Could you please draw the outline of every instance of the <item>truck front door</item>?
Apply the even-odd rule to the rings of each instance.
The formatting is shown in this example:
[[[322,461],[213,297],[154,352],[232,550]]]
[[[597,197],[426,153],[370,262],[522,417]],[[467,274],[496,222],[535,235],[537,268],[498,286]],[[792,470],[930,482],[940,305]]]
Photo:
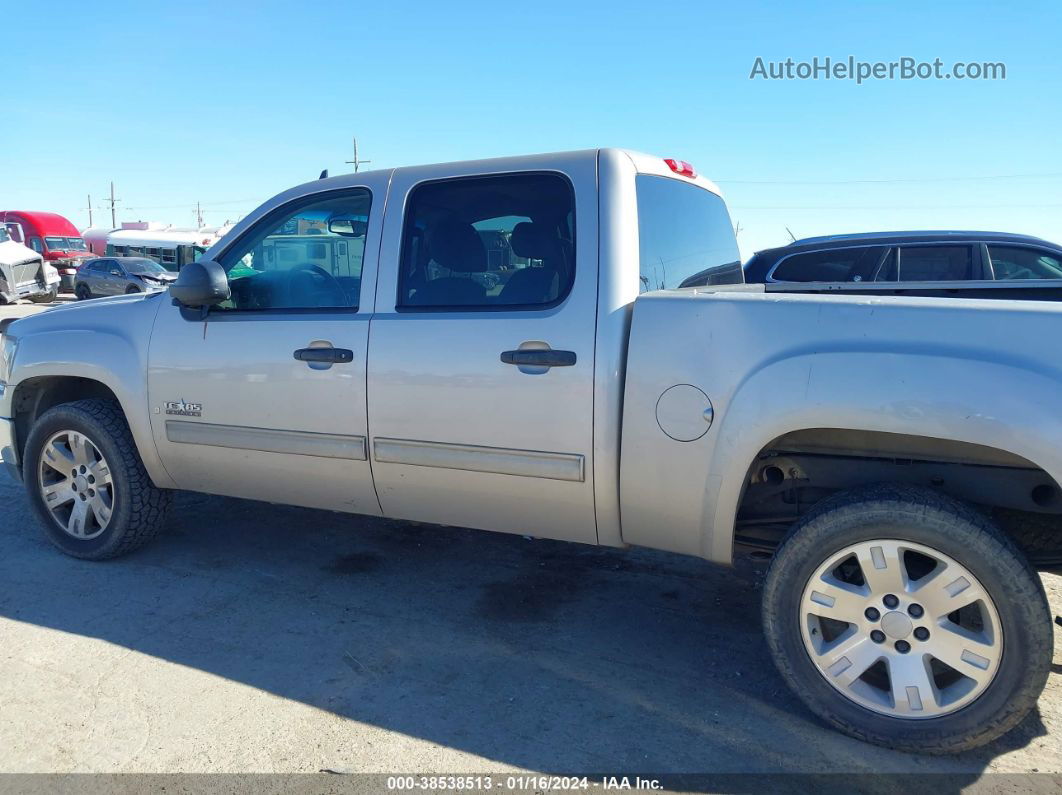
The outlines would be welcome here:
[[[217,258],[228,272],[233,296],[203,319],[199,311],[180,308],[163,296],[149,348],[149,393],[155,443],[166,469],[180,488],[283,503],[374,515],[380,514],[368,460],[365,382],[367,342],[375,285],[375,255],[364,258],[368,268],[323,269],[305,256],[305,246],[277,247],[276,241],[313,231],[318,244],[339,241],[360,251],[378,252],[380,219],[387,174],[368,174],[358,187],[320,191],[282,202],[237,235]],[[351,218],[371,219],[355,229]]]
[[[597,286],[596,160],[576,157],[543,161],[543,170],[478,174],[473,166],[444,166],[394,172],[381,254],[381,277],[370,342],[368,380],[373,473],[385,516],[596,543],[593,489],[593,384]]]

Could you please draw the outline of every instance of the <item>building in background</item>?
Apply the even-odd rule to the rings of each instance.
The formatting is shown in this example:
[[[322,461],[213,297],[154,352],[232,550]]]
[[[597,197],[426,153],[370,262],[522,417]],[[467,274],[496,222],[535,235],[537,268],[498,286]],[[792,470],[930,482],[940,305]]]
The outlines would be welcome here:
[[[219,227],[203,227],[198,229],[178,228],[154,222],[123,222],[121,228],[111,229],[97,227],[84,230],[84,237],[90,251],[98,255],[146,257],[159,263],[169,270],[175,271],[187,263],[195,261],[222,236],[231,229],[231,225]]]

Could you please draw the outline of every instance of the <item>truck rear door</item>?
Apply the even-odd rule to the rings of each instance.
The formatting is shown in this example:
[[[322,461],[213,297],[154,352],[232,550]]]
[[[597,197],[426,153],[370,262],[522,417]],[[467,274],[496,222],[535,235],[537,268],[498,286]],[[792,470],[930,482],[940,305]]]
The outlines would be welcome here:
[[[385,516],[596,543],[592,474],[594,353],[597,292],[596,157],[585,153],[551,158],[520,158],[516,170],[493,163],[450,165],[396,171],[391,184],[381,250],[376,312],[371,322],[368,364],[368,406],[374,481]]]

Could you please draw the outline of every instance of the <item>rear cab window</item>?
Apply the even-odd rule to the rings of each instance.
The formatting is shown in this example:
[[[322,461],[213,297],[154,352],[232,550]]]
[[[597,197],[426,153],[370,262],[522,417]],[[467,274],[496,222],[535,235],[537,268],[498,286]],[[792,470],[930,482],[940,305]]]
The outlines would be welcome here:
[[[723,199],[714,193],[699,186],[668,177],[641,174],[636,177],[639,239],[640,293],[655,290],[725,284],[742,283],[744,279],[736,240],[730,218]]]

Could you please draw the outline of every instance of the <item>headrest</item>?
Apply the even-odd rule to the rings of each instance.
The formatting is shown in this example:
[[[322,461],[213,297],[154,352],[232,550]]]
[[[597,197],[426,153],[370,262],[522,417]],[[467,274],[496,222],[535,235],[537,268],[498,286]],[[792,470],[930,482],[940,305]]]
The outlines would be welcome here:
[[[448,220],[438,223],[433,227],[429,236],[429,248],[432,258],[437,264],[454,272],[483,272],[487,270],[487,256],[484,244],[472,225],[454,220]]]
[[[559,239],[552,235],[543,227],[532,222],[525,221],[517,224],[513,229],[510,239],[510,249],[519,257],[535,259],[545,259],[554,257],[560,252]]]

